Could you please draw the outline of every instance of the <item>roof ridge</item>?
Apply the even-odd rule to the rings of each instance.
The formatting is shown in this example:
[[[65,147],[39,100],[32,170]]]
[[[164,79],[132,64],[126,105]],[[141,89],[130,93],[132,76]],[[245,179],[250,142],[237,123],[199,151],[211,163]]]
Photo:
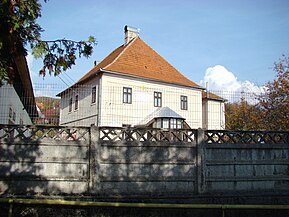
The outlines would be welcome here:
[[[126,45],[124,44],[121,46],[125,46],[123,50],[118,54],[116,58],[114,58],[114,60],[110,63],[104,67],[102,68],[105,69],[107,68],[116,62],[119,58],[128,48],[128,47],[132,46],[130,45],[133,44],[134,41],[138,38],[140,37],[138,36],[136,37],[127,44]]]

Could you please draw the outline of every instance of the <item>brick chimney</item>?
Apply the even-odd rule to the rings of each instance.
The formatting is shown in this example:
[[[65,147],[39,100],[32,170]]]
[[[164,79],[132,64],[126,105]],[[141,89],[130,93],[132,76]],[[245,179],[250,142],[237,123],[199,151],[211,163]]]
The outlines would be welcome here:
[[[136,28],[132,27],[126,25],[124,28],[125,37],[125,41],[124,43],[125,45],[129,43],[130,41],[136,37],[138,37],[139,33],[140,30]]]

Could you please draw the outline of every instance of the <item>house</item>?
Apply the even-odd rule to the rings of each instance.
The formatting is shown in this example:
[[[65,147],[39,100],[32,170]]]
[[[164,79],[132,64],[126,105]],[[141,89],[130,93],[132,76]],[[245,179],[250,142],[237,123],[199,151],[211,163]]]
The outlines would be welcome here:
[[[125,26],[125,39],[124,44],[117,48],[73,85],[56,96],[61,96],[60,109],[60,125],[88,126],[92,125],[101,126],[110,126],[123,127],[136,126],[162,128],[199,128],[207,126],[216,129],[221,129],[224,125],[224,119],[222,118],[224,114],[224,100],[216,95],[213,97],[203,94],[205,89],[187,78],[183,75],[140,38],[137,29],[131,27]],[[221,110],[215,109],[207,109],[210,104],[218,105]],[[209,114],[204,115],[204,112],[213,112],[213,115]],[[214,115],[219,118],[214,119]]]
[[[33,123],[33,119],[38,115],[31,81],[27,64],[26,59],[24,55],[13,56],[14,67],[13,68],[13,75],[14,76],[10,75],[11,82],[1,81],[0,88],[0,105],[1,109],[0,118],[0,124],[30,125]]]
[[[60,104],[59,106],[60,100],[58,99],[53,98],[49,97],[41,96],[40,97],[36,97],[36,103],[39,115],[39,116],[34,122],[39,125],[44,125],[46,124],[59,126],[59,122]]]
[[[224,105],[225,100],[215,94],[208,91],[204,91],[203,93],[202,91],[202,108],[203,114],[202,112],[203,118],[203,123],[202,128],[205,129],[216,130],[221,129],[225,129],[225,103]]]

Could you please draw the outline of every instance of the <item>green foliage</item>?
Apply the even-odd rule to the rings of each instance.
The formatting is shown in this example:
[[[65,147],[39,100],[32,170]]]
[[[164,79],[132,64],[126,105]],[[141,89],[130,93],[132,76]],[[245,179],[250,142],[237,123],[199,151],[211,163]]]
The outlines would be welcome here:
[[[43,41],[41,38],[41,33],[43,30],[37,22],[37,18],[41,17],[41,5],[39,0],[2,0],[0,4],[0,32],[1,30],[0,39],[0,78],[1,80],[10,78],[14,71],[13,58],[20,55],[26,55],[25,45],[30,45],[33,51],[34,57],[43,59],[43,67],[40,71],[40,75],[46,76],[46,70],[48,70],[50,75],[52,74],[57,75],[63,71],[65,71],[75,64],[76,57],[90,57],[93,51],[93,47],[96,43],[94,37],[90,36],[87,41],[75,41],[63,39],[51,41]]]
[[[49,41],[39,41],[33,48],[32,53],[35,58],[43,58],[43,67],[39,73],[45,77],[47,70],[51,76],[52,73],[56,76],[63,71],[65,71],[75,64],[75,60],[79,57],[83,56],[88,58],[92,54],[93,50],[93,45],[96,43],[94,37],[90,36],[87,41],[76,41],[63,39],[59,40]]]

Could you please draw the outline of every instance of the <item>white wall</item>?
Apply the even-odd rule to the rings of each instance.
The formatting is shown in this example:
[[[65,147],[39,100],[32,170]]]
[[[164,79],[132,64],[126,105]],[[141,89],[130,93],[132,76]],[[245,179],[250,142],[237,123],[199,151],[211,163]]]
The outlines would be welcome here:
[[[154,82],[152,81],[145,81],[138,79],[118,76],[110,74],[103,74],[102,78],[101,93],[101,97],[100,126],[121,126],[125,124],[133,126],[136,125],[143,124],[148,121],[148,116],[159,107],[154,107],[154,91],[162,92],[162,107],[167,106],[186,119],[186,121],[192,129],[202,127],[202,101],[201,90],[185,87]],[[132,104],[127,104],[123,103],[123,87],[128,87],[132,88]],[[188,100],[188,110],[181,110],[180,105],[181,107],[180,96],[182,95],[187,96]]]
[[[219,101],[211,100],[204,100],[203,103],[203,127],[204,129],[213,130],[220,130],[225,129],[225,110],[224,103]]]
[[[60,125],[75,126],[89,126],[93,124],[96,124],[97,120],[97,114],[98,96],[96,98],[96,102],[92,103],[91,92],[92,94],[92,87],[96,86],[96,97],[98,94],[99,78],[95,78],[90,81],[85,84],[86,85],[81,85],[69,91],[61,96],[60,107]],[[75,98],[78,94],[78,108],[79,109],[75,110]],[[69,112],[69,99],[72,98],[72,110],[73,111]]]
[[[32,123],[31,119],[24,107],[20,99],[12,85],[6,84],[4,83],[0,88],[0,106],[1,110],[0,115],[0,124],[19,124],[23,123],[25,125],[31,125]],[[9,112],[10,108],[12,109],[12,114],[10,118],[9,116]]]

